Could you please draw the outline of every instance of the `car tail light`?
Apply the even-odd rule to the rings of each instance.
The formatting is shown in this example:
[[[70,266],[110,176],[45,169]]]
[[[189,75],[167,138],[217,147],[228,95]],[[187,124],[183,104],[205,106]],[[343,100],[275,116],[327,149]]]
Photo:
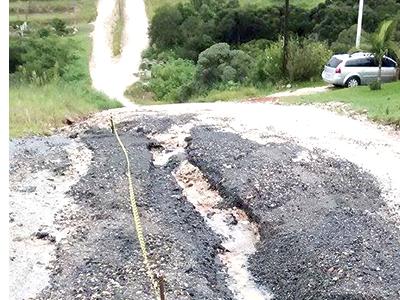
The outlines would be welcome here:
[[[340,74],[341,73],[341,69],[342,68],[338,67],[335,69],[335,73],[339,73]]]

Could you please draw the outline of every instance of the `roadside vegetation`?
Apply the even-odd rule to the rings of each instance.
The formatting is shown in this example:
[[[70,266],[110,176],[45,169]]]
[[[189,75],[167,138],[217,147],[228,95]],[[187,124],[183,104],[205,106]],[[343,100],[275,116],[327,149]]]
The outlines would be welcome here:
[[[382,85],[382,90],[372,91],[366,86],[354,88],[349,88],[337,89],[325,93],[303,96],[283,98],[279,100],[288,103],[296,104],[303,103],[316,103],[339,102],[349,104],[354,111],[362,113],[366,113],[369,119],[385,124],[395,125],[396,127],[400,127],[400,82],[394,82]]]
[[[198,100],[210,101],[215,95],[224,100],[235,99],[240,96],[261,95],[289,84],[293,86],[300,85],[304,82],[316,82],[320,80],[320,75],[324,65],[333,53],[348,52],[354,48],[358,6],[352,2],[344,0],[332,1],[291,1],[288,29],[289,33],[287,52],[288,63],[284,64],[283,39],[285,12],[282,1],[233,1],[225,0],[162,1],[148,0],[146,3],[151,22],[149,29],[150,39],[150,47],[143,53],[142,78],[125,92],[133,101],[162,102],[184,102]],[[385,3],[374,1],[366,3],[364,14],[364,37],[375,30],[384,19],[400,17],[400,0],[390,0]],[[396,28],[393,38],[400,40],[400,31]]]
[[[91,41],[89,35],[91,28],[87,23],[94,20],[96,13],[96,4],[94,0],[72,1],[68,3],[58,0],[38,1],[10,1],[10,35],[9,39],[10,47],[9,65],[10,71],[10,137],[18,137],[33,134],[45,134],[52,128],[58,127],[68,120],[79,118],[89,113],[121,105],[92,90],[89,72],[89,60],[91,48]],[[60,18],[53,17],[59,14]]]

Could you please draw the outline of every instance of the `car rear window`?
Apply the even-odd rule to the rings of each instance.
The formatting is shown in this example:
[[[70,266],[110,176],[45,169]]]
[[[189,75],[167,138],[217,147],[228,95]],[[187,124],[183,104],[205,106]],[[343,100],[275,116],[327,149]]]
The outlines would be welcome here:
[[[341,60],[336,57],[332,57],[326,65],[326,66],[334,68],[335,68],[344,60]]]

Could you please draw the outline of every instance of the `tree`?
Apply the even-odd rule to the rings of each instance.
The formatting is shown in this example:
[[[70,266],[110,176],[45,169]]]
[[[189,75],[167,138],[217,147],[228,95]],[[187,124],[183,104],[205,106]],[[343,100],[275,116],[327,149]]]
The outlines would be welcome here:
[[[377,31],[371,35],[369,43],[370,45],[369,49],[374,55],[374,57],[378,63],[379,67],[378,80],[378,84],[377,88],[380,89],[381,87],[382,64],[384,56],[390,52],[388,51],[393,52],[399,57],[400,52],[399,47],[394,41],[394,34],[397,27],[397,21],[391,20],[387,20],[382,22]]]
[[[201,89],[206,89],[215,88],[219,85],[232,83],[239,84],[245,82],[249,73],[252,60],[250,56],[245,53],[244,51],[231,49],[229,45],[225,43],[219,43],[213,45],[199,54],[199,58],[197,64],[197,77],[196,79]]]
[[[179,31],[179,27],[183,21],[183,17],[178,7],[174,6],[165,5],[158,9],[152,19],[149,31],[149,34],[151,39],[151,43],[162,49],[174,48],[181,43],[181,32]]]
[[[285,0],[284,21],[284,34],[283,57],[283,73],[285,74],[287,73],[288,59],[288,28],[289,8],[289,0]]]

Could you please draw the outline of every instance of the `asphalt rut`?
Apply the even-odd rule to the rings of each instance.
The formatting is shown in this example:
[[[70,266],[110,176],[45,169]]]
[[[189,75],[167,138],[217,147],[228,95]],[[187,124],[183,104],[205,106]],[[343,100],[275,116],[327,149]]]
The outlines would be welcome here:
[[[73,198],[78,208],[70,218],[70,226],[74,229],[56,249],[56,259],[53,263],[49,286],[45,288],[37,299],[127,299],[146,300],[154,298],[144,266],[131,215],[124,157],[115,137],[109,129],[91,129],[80,135],[81,142],[92,151],[92,158],[89,169],[79,182],[73,186],[68,194]],[[184,200],[181,189],[172,174],[172,168],[154,166],[151,151],[154,143],[132,124],[117,124],[121,139],[128,150],[132,168],[132,176],[152,269],[165,274],[167,299],[228,300],[233,299],[226,283],[226,275],[222,269],[218,254],[221,242],[219,237],[208,229],[202,218],[188,201]]]
[[[235,207],[231,208],[218,207],[224,202],[217,190],[213,190],[199,169],[187,160],[185,149],[189,140],[190,142],[190,131],[195,125],[190,122],[182,126],[173,126],[165,133],[148,135],[154,141],[152,149],[153,161],[155,165],[162,166],[166,165],[170,159],[180,161],[173,171],[174,178],[182,189],[182,193],[200,214],[212,231],[222,238],[222,249],[218,255],[228,276],[226,281],[236,300],[263,300],[272,299],[272,295],[263,288],[256,284],[253,277],[248,270],[248,257],[256,252],[256,245],[260,238],[257,224],[250,221],[244,210]]]
[[[225,267],[228,275],[227,281],[228,285],[237,300],[263,300],[272,299],[272,295],[256,284],[253,277],[248,270],[248,257],[256,252],[256,243],[260,240],[257,223],[251,222],[244,211],[235,207],[229,209],[217,208],[223,201],[218,192],[212,189],[199,169],[187,161],[183,161],[179,166],[174,175],[178,183],[183,190],[183,193],[187,200],[193,204],[203,217],[212,230],[223,238],[222,243],[223,249],[219,256]]]

